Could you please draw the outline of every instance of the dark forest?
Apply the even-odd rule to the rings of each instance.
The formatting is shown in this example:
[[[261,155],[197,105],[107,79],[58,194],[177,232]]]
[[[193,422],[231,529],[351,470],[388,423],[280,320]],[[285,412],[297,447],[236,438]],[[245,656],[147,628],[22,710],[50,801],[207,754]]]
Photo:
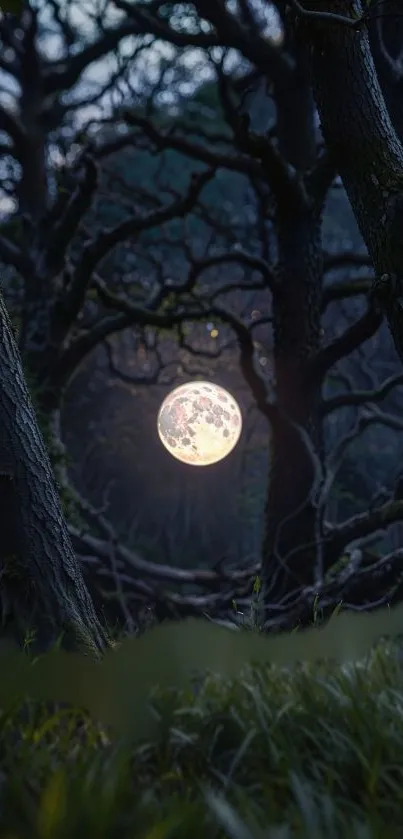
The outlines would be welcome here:
[[[0,640],[41,658],[56,646],[99,662],[128,639],[146,643],[151,634],[195,618],[237,639],[248,633],[269,638],[322,630],[335,615],[363,615],[400,606],[403,590],[403,4],[397,0],[196,0],[187,3],[141,0],[3,0],[0,11]],[[27,791],[10,780],[3,836],[66,839],[81,835],[197,839],[206,833],[231,839],[393,835],[403,825],[403,800],[398,793],[392,823],[382,811],[392,788],[388,765],[401,780],[399,758],[387,757],[391,707],[379,705],[384,680],[391,697],[401,690],[400,653],[388,647],[370,653],[366,688],[355,669],[355,692],[382,729],[374,763],[353,764],[352,752],[376,753],[363,719],[344,715],[347,677],[326,662],[324,674],[250,673],[220,686],[208,680],[177,700],[177,712],[200,717],[200,729],[185,732],[169,723],[164,747],[154,741],[135,754],[133,775],[111,793],[102,829],[92,803],[57,774],[75,748],[86,763],[90,749],[109,750],[111,741],[101,724],[74,714],[68,744],[59,705],[51,712],[28,697],[3,727],[6,762],[15,741],[34,743],[37,730],[57,719],[58,732],[42,743],[50,786],[39,770],[26,823],[13,817]],[[180,444],[197,450],[184,396],[178,414],[158,412],[172,390],[198,381],[212,387],[194,405],[209,406],[215,385],[227,391],[229,402],[205,420],[227,439],[237,403],[242,417],[242,433],[228,456],[204,466],[178,460]],[[275,746],[250,746],[248,739],[271,715]],[[275,752],[286,768],[269,803],[260,793],[276,763]],[[277,719],[284,713],[309,767],[302,773],[295,750]],[[348,756],[324,730],[342,734],[348,717]],[[330,760],[345,767],[337,777],[319,766],[329,748]],[[403,741],[403,713],[396,709],[394,751]],[[242,690],[265,703],[244,710]],[[310,725],[323,718],[323,730],[309,746]],[[136,812],[128,802],[134,777],[139,786]],[[171,452],[160,441],[161,428],[171,444]],[[70,802],[63,818],[61,799]]]

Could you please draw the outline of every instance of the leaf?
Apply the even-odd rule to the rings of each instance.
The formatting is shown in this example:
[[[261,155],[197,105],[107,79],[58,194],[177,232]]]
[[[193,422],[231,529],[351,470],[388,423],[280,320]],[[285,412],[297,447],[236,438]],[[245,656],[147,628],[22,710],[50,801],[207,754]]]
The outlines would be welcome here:
[[[253,593],[258,594],[260,594],[259,593],[261,589],[261,581],[259,576],[256,576],[253,586]]]
[[[38,814],[38,831],[41,839],[53,839],[56,835],[57,831],[63,820],[65,801],[65,777],[60,771],[52,775],[48,784],[43,791]]]
[[[230,804],[220,795],[215,794],[211,791],[205,791],[205,797],[207,805],[214,815],[217,821],[224,829],[229,839],[254,839],[253,835]]]

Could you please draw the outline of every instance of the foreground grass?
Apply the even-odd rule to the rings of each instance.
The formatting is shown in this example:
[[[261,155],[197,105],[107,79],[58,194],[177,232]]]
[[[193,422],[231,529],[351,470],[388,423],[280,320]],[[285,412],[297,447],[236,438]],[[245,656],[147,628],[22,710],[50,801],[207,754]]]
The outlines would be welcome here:
[[[301,667],[291,672],[270,667],[246,671],[242,680],[230,683],[211,676],[189,692],[155,695],[153,703],[160,720],[158,738],[131,751],[122,743],[110,742],[107,733],[75,709],[27,704],[0,717],[0,836],[6,839],[113,839],[278,839],[305,838],[314,839],[376,839],[388,835],[389,839],[403,836],[403,671],[396,654],[396,647],[382,645],[375,649],[366,663],[342,668],[327,664]]]

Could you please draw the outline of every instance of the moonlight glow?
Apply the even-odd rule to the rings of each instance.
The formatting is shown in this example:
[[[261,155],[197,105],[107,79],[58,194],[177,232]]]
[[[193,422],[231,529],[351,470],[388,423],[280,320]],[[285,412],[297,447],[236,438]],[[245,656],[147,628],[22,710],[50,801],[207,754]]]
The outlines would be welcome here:
[[[234,398],[223,388],[213,383],[196,381],[177,387],[163,401],[158,416],[158,433],[163,444],[174,457],[185,463],[200,466],[207,466],[222,460],[232,451],[239,439],[242,427],[242,416],[238,405]]]

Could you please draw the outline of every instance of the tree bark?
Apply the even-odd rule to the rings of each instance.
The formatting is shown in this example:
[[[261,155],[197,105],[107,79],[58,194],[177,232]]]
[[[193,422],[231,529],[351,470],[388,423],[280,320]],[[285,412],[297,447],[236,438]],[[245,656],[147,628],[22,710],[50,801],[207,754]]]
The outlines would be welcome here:
[[[44,118],[46,112],[42,76],[42,60],[37,48],[37,15],[30,9],[22,40],[22,54],[20,58],[20,80],[21,94],[19,100],[19,119],[22,130],[21,141],[15,151],[21,167],[21,176],[17,190],[18,203],[20,212],[27,214],[33,222],[38,222],[45,212],[48,204],[48,182],[46,157],[47,153],[47,136]]]
[[[400,5],[397,0],[393,9],[392,3],[388,3],[387,14],[374,15],[368,26],[370,46],[378,78],[388,111],[400,141],[403,139],[403,110],[402,106],[403,86],[403,68],[401,59],[403,47],[403,19]]]
[[[321,460],[323,454],[322,423],[319,411],[322,384],[320,376],[313,381],[308,372],[311,360],[321,347],[322,248],[320,225],[321,206],[312,200],[299,207],[287,205],[277,207],[276,222],[278,253],[278,288],[273,292],[274,358],[278,410],[281,416],[290,419],[290,424],[282,420],[271,423],[270,470],[265,513],[265,528],[262,555],[262,576],[265,605],[279,603],[297,589],[313,584],[317,567],[317,513],[312,492],[315,477],[311,454],[294,425],[302,427],[308,433],[314,454]],[[295,73],[276,87],[277,128],[280,151],[287,161],[301,172],[306,171],[314,164],[316,157],[314,110],[306,52],[299,43],[293,43],[293,51],[296,61]]]
[[[311,453],[294,425],[302,427],[309,436],[314,453],[321,461],[323,453],[322,426],[319,410],[321,394],[321,379],[312,381],[308,373],[311,359],[320,348],[320,314],[322,271],[320,227],[318,217],[307,210],[305,217],[291,218],[288,224],[282,223],[277,234],[280,259],[279,274],[282,278],[281,287],[273,296],[274,342],[274,357],[279,415],[288,419],[291,423],[281,420],[271,424],[270,461],[270,473],[265,515],[265,529],[262,557],[262,577],[265,589],[265,603],[280,603],[289,593],[302,586],[312,585],[317,567],[317,511],[312,493],[315,477]]]
[[[385,102],[377,75],[366,28],[355,29],[328,21],[308,19],[303,26],[306,39],[311,44],[314,92],[321,120],[323,133],[329,149],[333,152],[336,165],[342,179],[359,227],[379,279],[374,285],[374,296],[387,317],[397,352],[403,363],[403,324],[401,300],[403,293],[403,239],[401,233],[403,226],[403,151]],[[359,16],[363,10],[360,3],[352,4],[347,0],[310,0],[305,6],[315,12],[324,11],[351,17],[353,9]]]
[[[2,297],[0,299],[0,472],[9,479],[9,505],[15,516],[14,540],[12,554],[6,558],[2,552],[1,598],[5,620],[4,608],[7,603],[13,632],[21,643],[27,632],[34,631],[34,647],[44,651],[61,636],[65,648],[83,648],[98,654],[109,641],[97,618],[73,550],[61,509],[49,459],[36,421],[9,318]]]

